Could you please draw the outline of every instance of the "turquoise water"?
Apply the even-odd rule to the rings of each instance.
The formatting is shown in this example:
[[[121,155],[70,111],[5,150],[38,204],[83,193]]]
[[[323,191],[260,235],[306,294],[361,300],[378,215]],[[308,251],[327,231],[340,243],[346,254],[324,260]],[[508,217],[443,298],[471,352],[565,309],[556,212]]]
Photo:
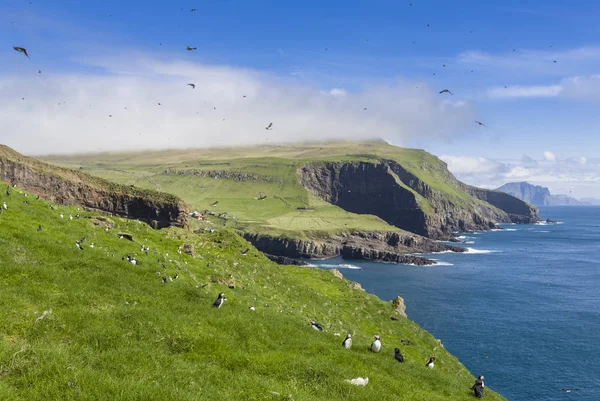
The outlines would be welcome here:
[[[324,268],[338,267],[347,279],[360,282],[364,289],[384,299],[392,299],[398,295],[404,297],[409,317],[442,341],[447,350],[459,358],[475,375],[485,374],[486,384],[512,401],[525,400],[575,400],[600,401],[600,207],[550,207],[541,209],[541,215],[562,223],[554,225],[505,225],[506,230],[468,234],[463,239],[474,252],[467,254],[438,254],[429,256],[441,262],[443,266],[425,267],[346,261],[336,259],[315,263]],[[567,388],[580,389],[569,394],[561,390]]]

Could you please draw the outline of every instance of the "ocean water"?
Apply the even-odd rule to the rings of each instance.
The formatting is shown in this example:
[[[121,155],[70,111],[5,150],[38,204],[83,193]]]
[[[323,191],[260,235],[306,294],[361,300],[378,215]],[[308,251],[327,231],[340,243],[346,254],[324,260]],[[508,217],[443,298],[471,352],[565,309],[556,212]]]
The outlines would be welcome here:
[[[442,253],[429,256],[442,264],[432,267],[421,267],[330,259],[316,264],[323,268],[339,268],[346,278],[360,283],[367,291],[389,301],[398,295],[404,297],[409,317],[442,341],[447,350],[457,357],[475,375],[484,374],[488,386],[512,401],[537,400],[547,401],[562,400],[600,401],[600,207],[541,207],[541,216],[561,222],[554,225],[505,225],[506,230],[467,234],[462,238],[471,251],[467,254]],[[570,394],[562,390],[575,389]]]

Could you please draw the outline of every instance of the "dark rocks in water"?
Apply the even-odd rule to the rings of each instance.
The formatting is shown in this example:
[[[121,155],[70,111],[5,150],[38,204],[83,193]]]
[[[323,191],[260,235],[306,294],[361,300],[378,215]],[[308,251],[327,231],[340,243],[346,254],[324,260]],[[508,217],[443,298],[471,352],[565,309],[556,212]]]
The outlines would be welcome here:
[[[551,224],[557,224],[557,221],[552,220],[548,218],[548,219],[545,220],[546,223]]]
[[[262,252],[268,255],[282,256],[295,259],[322,259],[340,256],[346,259],[363,260],[408,264],[422,266],[436,263],[420,256],[409,255],[409,253],[427,253],[447,251],[460,252],[466,252],[464,248],[440,243],[409,233],[391,232],[355,231],[330,235],[326,237],[305,240],[271,236],[263,234],[247,233],[239,233]]]
[[[265,253],[265,256],[272,261],[278,264],[283,265],[309,266],[308,265],[308,263],[298,260],[294,259],[284,256],[279,256],[268,254]]]

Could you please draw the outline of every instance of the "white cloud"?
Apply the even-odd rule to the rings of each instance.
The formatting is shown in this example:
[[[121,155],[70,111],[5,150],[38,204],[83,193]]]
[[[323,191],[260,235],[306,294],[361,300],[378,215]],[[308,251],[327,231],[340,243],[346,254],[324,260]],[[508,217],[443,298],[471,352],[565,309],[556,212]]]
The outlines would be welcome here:
[[[447,163],[449,170],[456,174],[483,173],[496,172],[500,166],[500,164],[489,159],[482,157],[454,156],[443,155],[439,157]]]
[[[425,138],[448,137],[471,129],[475,113],[466,102],[447,102],[422,84],[417,91],[414,84],[400,80],[365,87],[361,90],[349,92],[340,88],[324,91],[314,85],[299,83],[295,80],[246,69],[193,63],[179,60],[166,61],[143,55],[129,55],[84,60],[95,73],[38,74],[30,71],[8,76],[0,76],[0,108],[3,112],[0,142],[29,154],[79,152],[83,151],[145,149],[282,143],[312,140],[365,139],[381,137],[400,144],[413,135]],[[274,128],[271,132],[264,129],[271,121]],[[195,83],[196,89],[189,87],[186,83]]]
[[[444,155],[439,157],[446,162],[450,171],[460,180],[469,184],[486,188],[497,188],[506,183],[526,181],[533,184],[545,186],[549,188],[553,194],[565,194],[575,197],[591,197],[600,198],[600,159],[588,159],[584,157],[569,159],[563,159],[549,161],[545,160],[536,161],[526,156],[518,160],[493,160],[481,157],[475,157]]]
[[[543,152],[544,156],[544,159],[547,161],[556,161],[556,157],[554,153],[546,150],[546,151]]]
[[[334,88],[329,91],[329,93],[330,95],[336,97],[343,97],[347,95],[347,92],[343,89],[338,88]]]
[[[559,96],[564,89],[564,87],[560,85],[550,85],[548,86],[513,86],[505,88],[503,87],[497,87],[488,90],[488,96],[492,98],[519,98],[542,97],[554,97]]]

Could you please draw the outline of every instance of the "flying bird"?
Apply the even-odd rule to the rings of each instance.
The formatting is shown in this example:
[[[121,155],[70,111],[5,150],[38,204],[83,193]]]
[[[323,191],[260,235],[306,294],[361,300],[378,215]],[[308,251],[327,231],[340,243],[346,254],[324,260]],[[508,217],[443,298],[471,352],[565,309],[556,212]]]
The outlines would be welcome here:
[[[193,12],[197,12],[199,10],[197,8],[193,8],[189,11]]]
[[[30,58],[26,49],[25,48],[13,46],[13,48],[14,50],[22,53],[28,57],[29,58]]]
[[[187,86],[191,86],[193,88],[191,89],[195,89],[196,85],[192,83],[188,83]]]
[[[272,122],[264,129],[268,130],[272,130],[273,123]]]
[[[197,47],[194,47],[186,46],[186,50],[188,51],[192,51],[197,50]]]
[[[486,126],[483,122],[477,121],[474,122],[478,124],[478,125],[486,127]]]
[[[450,90],[446,89],[445,89],[441,91],[440,90],[439,94],[448,93],[451,95],[453,95],[453,94]]]

